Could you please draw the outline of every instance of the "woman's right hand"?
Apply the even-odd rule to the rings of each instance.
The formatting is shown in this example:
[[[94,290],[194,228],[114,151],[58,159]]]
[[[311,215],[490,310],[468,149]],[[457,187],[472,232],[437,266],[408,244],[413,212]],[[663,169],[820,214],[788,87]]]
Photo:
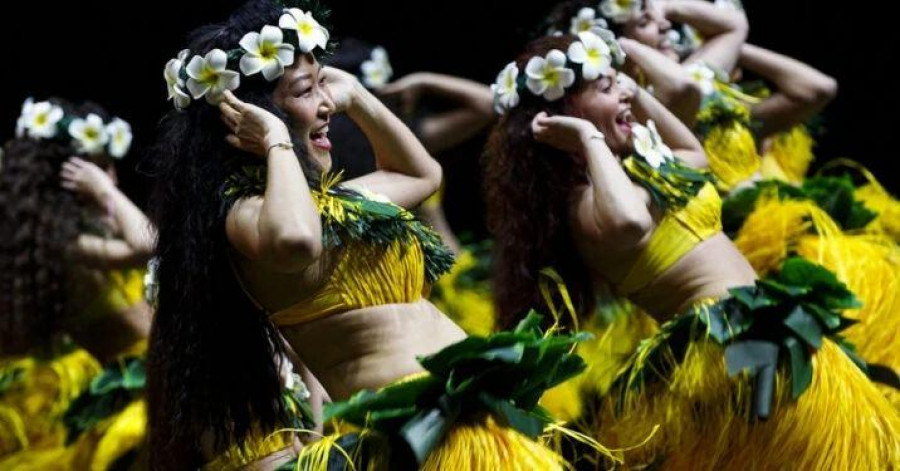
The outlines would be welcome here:
[[[590,141],[598,139],[603,142],[604,137],[594,124],[584,119],[567,116],[550,116],[545,112],[539,112],[532,121],[532,131],[537,141],[551,146],[563,151],[571,153],[582,153]]]
[[[257,106],[243,102],[230,91],[224,91],[224,99],[219,105],[222,119],[231,132],[226,138],[227,142],[236,148],[253,154],[265,159],[271,146],[281,143],[291,143],[291,138],[286,124],[271,112]]]

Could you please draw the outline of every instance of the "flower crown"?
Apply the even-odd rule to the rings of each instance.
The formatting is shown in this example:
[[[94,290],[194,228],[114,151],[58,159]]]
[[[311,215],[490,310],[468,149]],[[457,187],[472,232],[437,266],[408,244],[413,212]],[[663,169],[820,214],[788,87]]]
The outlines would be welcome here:
[[[239,87],[241,74],[248,77],[261,73],[267,81],[272,82],[283,76],[285,67],[293,64],[297,53],[304,54],[312,53],[317,49],[328,51],[330,32],[317,21],[312,10],[306,11],[296,8],[285,8],[277,26],[264,25],[260,32],[247,32],[239,42],[239,48],[226,51],[214,48],[203,56],[195,55],[188,60],[189,50],[183,50],[166,64],[164,75],[168,90],[168,100],[172,100],[176,109],[184,109],[194,100],[205,98],[209,104],[217,104],[226,90],[233,91]],[[319,16],[327,16],[324,10]]]
[[[23,104],[21,114],[17,121],[16,138],[51,139],[71,143],[78,153],[89,155],[97,155],[106,152],[110,157],[121,159],[128,153],[133,139],[131,127],[127,122],[117,117],[105,124],[99,115],[91,113],[84,118],[74,115],[66,115],[63,108],[48,101],[34,103],[33,98],[27,98]]]
[[[574,85],[579,73],[585,81],[593,81],[611,74],[614,64],[621,65],[626,56],[616,41],[614,34],[608,30],[597,27],[590,31],[582,31],[577,34],[578,39],[569,46],[567,53],[554,48],[544,57],[531,57],[525,68],[525,74],[521,75],[518,67],[515,62],[508,64],[499,74],[496,81],[491,87],[494,98],[495,109],[500,115],[517,106],[520,101],[520,91],[528,91],[537,96],[542,96],[548,101],[555,101],[563,97],[566,89]]]
[[[386,50],[379,45],[372,50],[370,58],[362,63],[360,71],[361,82],[368,88],[373,89],[379,88],[387,84],[393,76],[393,70]]]

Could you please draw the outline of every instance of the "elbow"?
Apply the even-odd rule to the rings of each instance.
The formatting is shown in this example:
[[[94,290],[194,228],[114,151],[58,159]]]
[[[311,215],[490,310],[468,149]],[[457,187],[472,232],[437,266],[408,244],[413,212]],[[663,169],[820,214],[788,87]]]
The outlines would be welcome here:
[[[616,245],[622,249],[636,246],[642,242],[648,233],[652,231],[653,227],[653,223],[649,213],[644,212],[644,217],[637,215],[629,215],[608,219],[603,226],[603,232],[607,240],[616,241]]]
[[[422,179],[426,187],[427,193],[430,195],[438,192],[443,182],[443,168],[436,160],[432,159],[424,173],[423,171]]]
[[[308,229],[298,229],[296,230],[280,230],[274,234],[270,243],[269,258],[276,269],[283,272],[295,272],[308,266],[322,255],[323,245],[319,235]]]
[[[824,108],[828,104],[837,96],[838,90],[838,83],[834,78],[824,75],[809,83],[796,93],[792,98],[797,101],[806,106],[818,109]]]
[[[816,103],[824,105],[829,103],[836,98],[838,91],[838,82],[833,78],[824,74],[823,76],[813,88],[813,95],[816,99]]]
[[[736,35],[741,38],[742,42],[746,41],[749,34],[750,27],[749,22],[745,14],[742,12],[735,11],[733,14],[732,24],[732,28]]]

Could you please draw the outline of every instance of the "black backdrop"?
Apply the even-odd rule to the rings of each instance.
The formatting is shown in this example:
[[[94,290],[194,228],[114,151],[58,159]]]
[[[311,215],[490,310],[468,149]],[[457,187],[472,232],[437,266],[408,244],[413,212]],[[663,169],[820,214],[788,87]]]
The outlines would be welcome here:
[[[162,71],[165,62],[180,50],[187,32],[200,24],[222,20],[240,0],[159,0],[152,2],[95,1],[25,1],[5,2],[0,14],[0,34],[2,38],[0,110],[0,139],[11,137],[22,100],[29,95],[41,100],[52,95],[75,100],[94,99],[134,125],[136,150],[120,167],[124,188],[142,202],[149,180],[141,171],[140,159],[152,157],[141,151],[153,140],[158,119],[167,109]],[[882,7],[868,2],[836,3],[811,0],[745,0],[752,28],[750,41],[802,59],[840,80],[840,96],[825,113],[826,134],[818,149],[819,162],[835,157],[852,157],[868,165],[895,194],[898,187],[892,164],[897,155],[894,111],[900,108],[893,62],[899,42],[895,19]],[[449,2],[399,0],[378,2],[331,0],[333,37],[355,36],[387,47],[398,75],[419,70],[434,70],[491,83],[497,71],[516,54],[526,36],[554,2],[526,2],[519,0],[460,0]],[[474,179],[466,177],[478,168],[472,163],[447,171],[466,195],[477,195]],[[455,206],[451,197],[450,217],[464,227],[476,222],[479,217]]]

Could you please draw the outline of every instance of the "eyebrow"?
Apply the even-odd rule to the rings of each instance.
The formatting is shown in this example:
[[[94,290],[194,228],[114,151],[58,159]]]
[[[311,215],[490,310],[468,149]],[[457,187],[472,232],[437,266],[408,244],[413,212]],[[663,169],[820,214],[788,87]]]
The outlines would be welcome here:
[[[292,81],[291,85],[293,85],[303,80],[308,80],[312,78],[312,74],[310,73],[305,73],[298,76]]]

